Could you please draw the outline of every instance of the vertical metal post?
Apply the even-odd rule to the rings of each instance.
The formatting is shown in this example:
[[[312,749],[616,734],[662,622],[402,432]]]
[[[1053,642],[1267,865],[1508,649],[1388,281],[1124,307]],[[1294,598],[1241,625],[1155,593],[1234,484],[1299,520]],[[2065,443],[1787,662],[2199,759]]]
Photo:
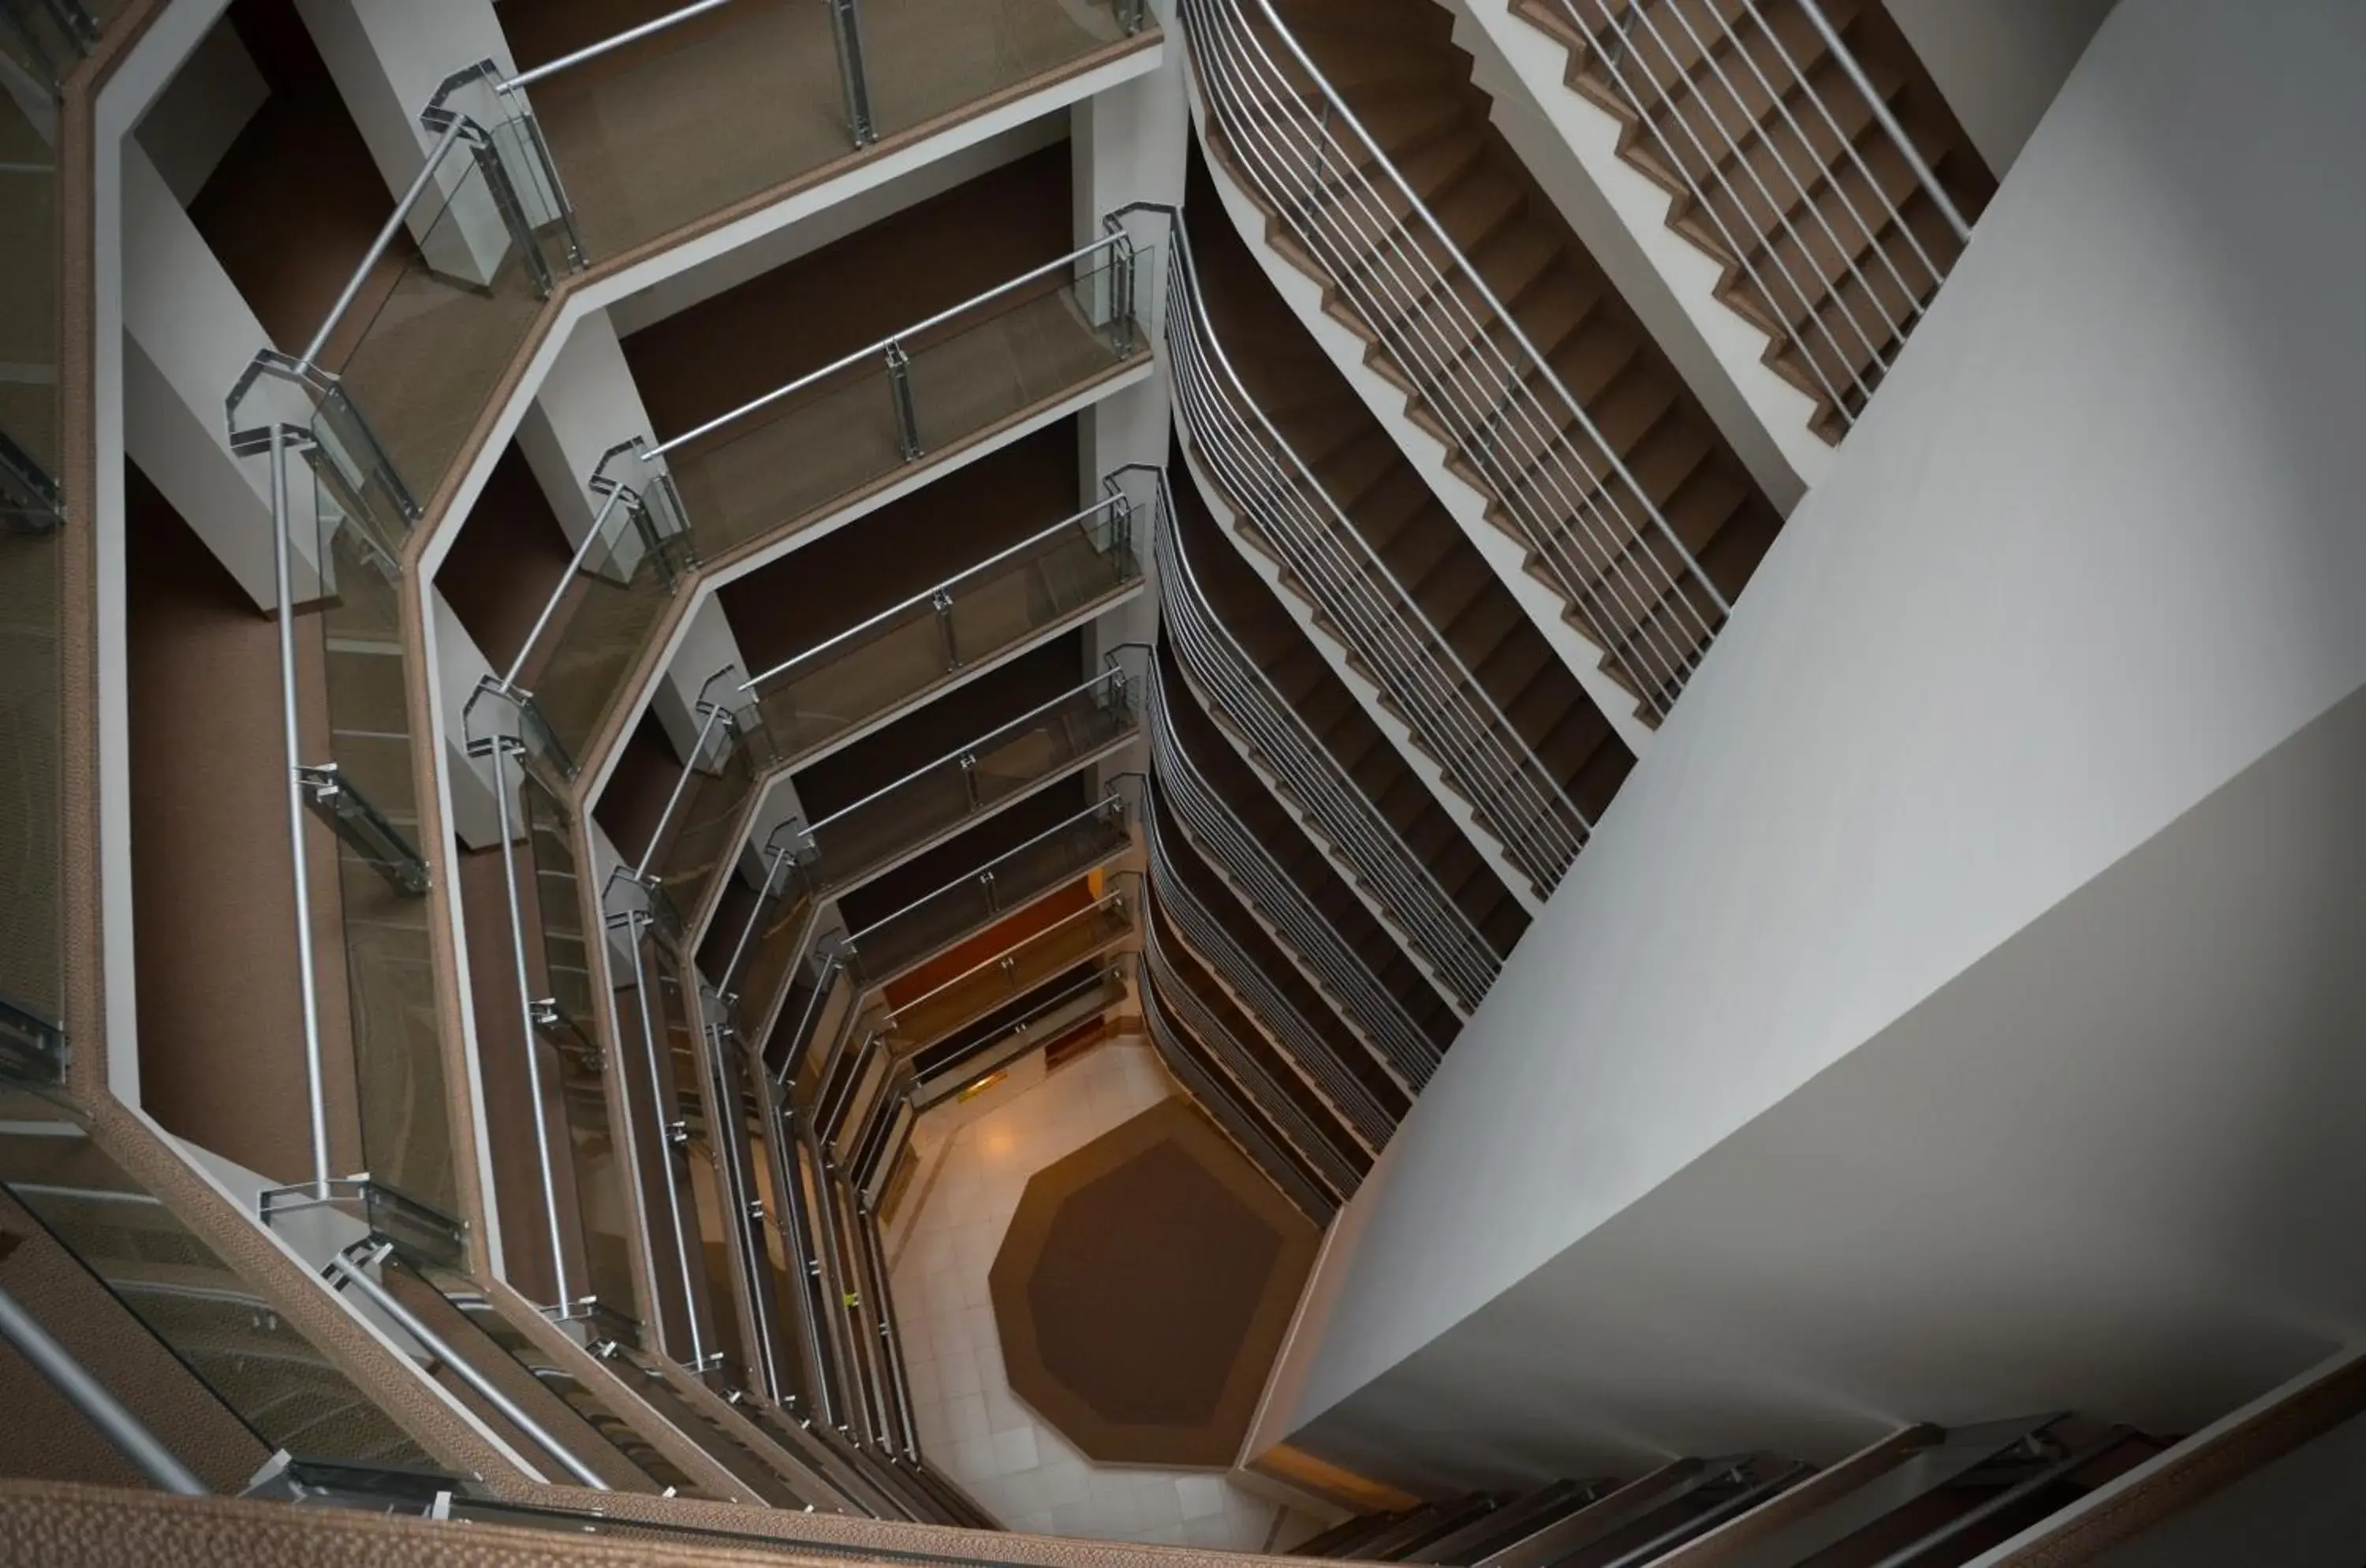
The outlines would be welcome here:
[[[910,358],[899,339],[889,343],[885,351],[885,363],[896,423],[902,459],[907,463],[918,461],[925,452],[918,429],[909,372]]]
[[[651,917],[636,910],[628,916],[627,932],[649,1083],[651,1114],[656,1120],[659,1134],[657,1153],[666,1191],[668,1225],[672,1232],[683,1298],[683,1314],[690,1338],[690,1367],[704,1371],[706,1357],[699,1323],[698,1302],[682,1222],[680,1185],[674,1172],[673,1119],[667,1114],[658,1062],[659,1029],[651,1003],[651,987],[657,978],[648,974],[641,937]]]
[[[513,967],[524,1026],[522,1043],[526,1057],[542,1198],[552,1256],[556,1301],[551,1304],[561,1314],[572,1310],[576,1299],[569,1282],[566,1251],[556,1188],[555,1162],[547,1120],[535,1002],[528,981],[523,909],[515,860],[516,848],[511,829],[509,760],[524,750],[522,739],[497,735],[492,741],[494,782],[505,879],[511,911]]]
[[[1871,113],[1898,150],[1960,242],[1968,243],[1971,229],[1884,99],[1815,0],[1800,0],[1800,7],[1831,56],[1840,64],[1867,105]]]
[[[952,615],[953,601],[951,595],[941,588],[932,592],[930,602],[941,633],[947,671],[959,670],[963,664]]]
[[[275,573],[278,618],[286,797],[291,859],[301,1012],[303,1022],[314,1195],[325,1201],[330,1195],[331,1168],[308,863],[294,618],[295,607],[286,459],[292,442],[306,437],[300,427],[275,423],[267,434],[275,543]]]
[[[958,760],[970,812],[975,813],[980,807],[980,795],[977,775],[978,761],[975,754],[965,754]]]
[[[877,128],[873,111],[861,24],[859,0],[828,0],[841,78],[841,84],[850,133],[856,148],[868,147],[877,141]]]
[[[978,879],[984,889],[989,912],[999,912],[1001,907],[997,874],[990,869],[980,873]]]

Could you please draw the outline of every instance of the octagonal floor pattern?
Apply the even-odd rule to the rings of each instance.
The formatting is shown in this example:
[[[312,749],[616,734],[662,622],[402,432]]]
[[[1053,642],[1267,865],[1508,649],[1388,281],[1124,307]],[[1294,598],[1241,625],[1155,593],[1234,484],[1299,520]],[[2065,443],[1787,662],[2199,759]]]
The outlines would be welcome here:
[[[1092,1459],[1010,1387],[988,1277],[1031,1178],[1155,1108],[1177,1093],[1146,1043],[1125,1039],[1103,1045],[1030,1088],[1015,1082],[971,1106],[930,1112],[915,1134],[925,1161],[913,1215],[896,1239],[890,1274],[910,1374],[915,1418],[925,1451],[1011,1529],[1051,1534],[1246,1551],[1284,1550],[1323,1529],[1327,1520],[1279,1506],[1219,1472],[1171,1464],[1107,1463]]]

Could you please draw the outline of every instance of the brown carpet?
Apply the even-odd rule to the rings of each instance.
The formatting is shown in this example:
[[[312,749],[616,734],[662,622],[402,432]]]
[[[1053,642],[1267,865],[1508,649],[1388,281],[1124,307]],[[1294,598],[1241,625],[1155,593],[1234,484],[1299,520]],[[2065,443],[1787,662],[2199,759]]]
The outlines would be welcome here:
[[[988,1277],[1010,1386],[1092,1459],[1109,1462],[1227,1468],[1234,1461],[1318,1246],[1319,1234],[1189,1101],[1171,1098],[1032,1177]]]

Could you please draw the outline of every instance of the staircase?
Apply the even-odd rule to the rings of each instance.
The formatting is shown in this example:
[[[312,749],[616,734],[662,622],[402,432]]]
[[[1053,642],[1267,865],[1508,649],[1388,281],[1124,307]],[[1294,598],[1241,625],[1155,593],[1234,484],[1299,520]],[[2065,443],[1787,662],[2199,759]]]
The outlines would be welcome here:
[[[1489,518],[1525,548],[1528,570],[1565,600],[1569,621],[1603,650],[1604,669],[1634,694],[1646,722],[1664,717],[1782,522],[1655,344],[1489,121],[1489,99],[1470,82],[1470,58],[1452,44],[1450,15],[1427,0],[1191,0],[1184,6],[1212,152],[1266,215],[1266,242],[1324,288],[1326,311],[1367,342],[1366,363],[1403,391],[1408,416],[1448,447],[1449,465],[1490,501]]]
[[[1455,909],[1498,955],[1509,952],[1527,925],[1528,917],[1488,863],[1441,808],[1263,582],[1222,539],[1189,486],[1175,491],[1176,544],[1211,615],[1318,744],[1330,763],[1354,785],[1405,850],[1444,892]]]
[[[1836,444],[1859,416],[1965,248],[1964,231],[1991,198],[1997,183],[1896,25],[1873,0],[1513,0],[1511,11],[1568,50],[1567,86],[1621,122],[1620,155],[1669,193],[1668,225],[1720,265],[1717,298],[1768,337],[1765,362],[1815,400],[1814,430]],[[1892,138],[1817,20],[1818,11],[1905,136],[1914,156]]]
[[[1632,1480],[1563,1479],[1526,1493],[1483,1492],[1450,1495],[1410,1509],[1354,1517],[1294,1549],[1300,1556],[1495,1568],[1955,1568],[2068,1506],[2169,1447],[2161,1438],[2075,1416],[2047,1416],[1949,1429],[1926,1425],[1906,1428],[1824,1470],[1774,1454],[1680,1458]]]
[[[1192,265],[1213,339],[1245,398],[1312,480],[1312,503],[1285,510],[1236,502],[1243,538],[1267,557],[1384,700],[1542,900],[1633,764],[1632,753],[1443,504],[1265,278],[1230,225],[1218,221],[1194,231]],[[1398,695],[1396,682],[1358,649],[1402,641],[1459,704]],[[1216,204],[1202,164],[1195,159],[1190,203],[1204,211]],[[1296,540],[1293,532],[1320,530],[1346,536]]]

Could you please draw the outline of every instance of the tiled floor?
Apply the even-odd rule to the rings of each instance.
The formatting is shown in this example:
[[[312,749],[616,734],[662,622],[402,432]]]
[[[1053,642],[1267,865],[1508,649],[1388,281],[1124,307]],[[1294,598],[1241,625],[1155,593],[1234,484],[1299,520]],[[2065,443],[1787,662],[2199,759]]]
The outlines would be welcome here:
[[[890,1267],[896,1305],[907,1353],[917,1426],[926,1453],[1011,1529],[1078,1537],[1257,1551],[1276,1536],[1278,1506],[1218,1473],[1097,1464],[1014,1396],[1006,1382],[986,1276],[1029,1177],[1166,1097],[1173,1090],[1146,1043],[1110,1042],[1030,1088],[1016,1075],[1004,1100],[930,1114],[916,1134],[928,1163],[917,1213]],[[1320,1521],[1293,1512],[1281,1522],[1277,1545],[1294,1542],[1320,1529]]]

